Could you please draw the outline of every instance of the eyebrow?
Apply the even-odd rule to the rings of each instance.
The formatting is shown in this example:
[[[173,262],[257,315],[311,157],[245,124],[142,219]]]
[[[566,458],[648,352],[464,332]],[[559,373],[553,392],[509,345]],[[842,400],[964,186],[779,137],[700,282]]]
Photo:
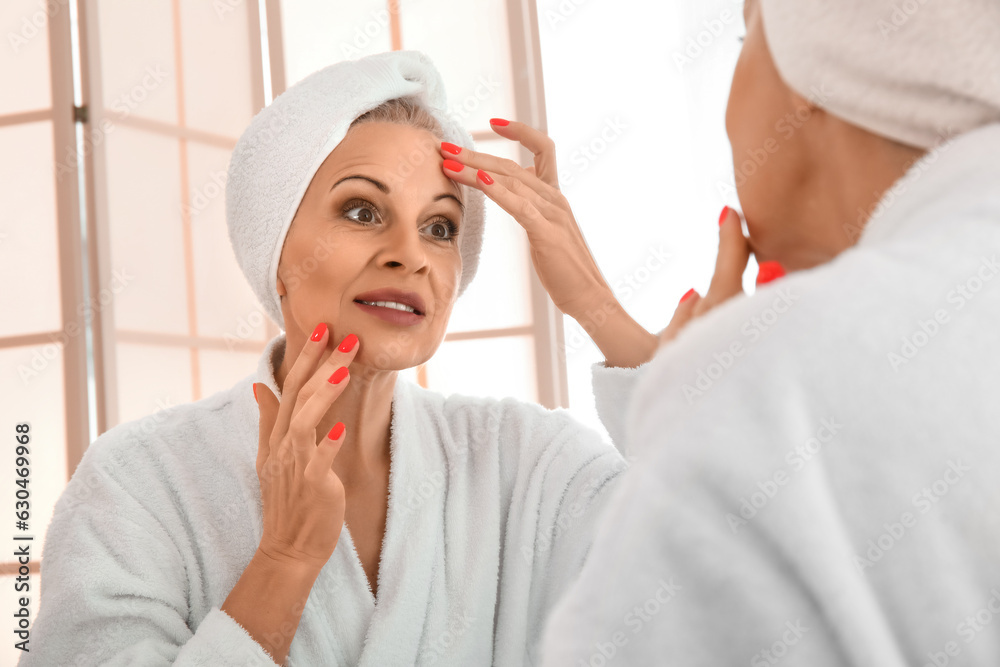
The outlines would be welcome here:
[[[331,186],[331,191],[343,182],[354,179],[366,181],[372,184],[385,194],[389,194],[390,190],[388,186],[377,180],[367,176],[361,175],[349,175],[339,180]],[[443,193],[434,197],[433,201],[437,201],[450,198],[457,203],[464,216],[465,212],[464,204],[456,197],[449,193]]]

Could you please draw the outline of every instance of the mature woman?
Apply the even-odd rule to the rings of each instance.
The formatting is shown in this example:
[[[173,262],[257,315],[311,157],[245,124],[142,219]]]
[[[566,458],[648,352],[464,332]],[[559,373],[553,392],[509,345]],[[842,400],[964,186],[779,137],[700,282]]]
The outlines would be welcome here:
[[[519,401],[440,395],[398,378],[398,372],[429,360],[442,341],[453,305],[474,276],[482,238],[484,190],[506,207],[542,210],[526,224],[540,276],[559,308],[583,322],[608,359],[593,368],[598,408],[614,442],[620,442],[625,399],[640,371],[633,367],[652,357],[657,342],[617,306],[555,185],[552,143],[531,128],[509,123],[503,136],[521,140],[537,154],[535,167],[509,176],[511,164],[476,170],[478,187],[455,182],[470,170],[440,154],[473,156],[471,137],[446,114],[442,82],[429,60],[417,52],[395,52],[330,66],[294,85],[255,117],[233,153],[227,186],[227,217],[237,260],[268,315],[285,330],[267,345],[256,373],[209,398],[165,410],[154,432],[126,423],[110,430],[91,445],[59,501],[46,539],[40,608],[24,665],[235,665],[284,663],[295,665],[522,665],[536,646],[548,610],[583,564],[592,524],[626,465],[621,452],[563,412]]]
[[[747,34],[732,84],[726,120],[736,168],[747,176],[739,189],[753,251],[795,271],[748,297],[736,296],[689,324],[645,369],[628,414],[627,443],[638,455],[608,504],[582,575],[555,609],[543,641],[544,665],[872,665],[1000,665],[1000,348],[1000,3],[990,0],[896,3],[889,0],[749,0],[746,5]],[[736,294],[749,248],[732,216],[723,226],[719,269],[709,293],[715,300]],[[675,314],[674,330],[699,307],[691,298]]]

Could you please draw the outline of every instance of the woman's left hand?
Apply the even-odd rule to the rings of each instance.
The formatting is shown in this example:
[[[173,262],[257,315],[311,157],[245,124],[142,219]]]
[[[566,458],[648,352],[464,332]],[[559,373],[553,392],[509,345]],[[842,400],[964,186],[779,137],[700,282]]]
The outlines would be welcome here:
[[[491,128],[501,136],[519,142],[534,154],[534,165],[526,169],[511,160],[442,143],[441,154],[446,160],[442,171],[453,180],[482,191],[515,219],[526,230],[533,265],[540,281],[559,310],[575,318],[604,300],[612,291],[600,272],[575,219],[568,202],[559,189],[554,142],[544,133],[521,122],[510,121],[508,125],[493,124]]]
[[[578,321],[604,355],[607,367],[634,367],[649,360],[656,350],[657,338],[628,315],[601,273],[578,226],[567,200],[559,190],[554,142],[542,132],[523,123],[511,121],[507,125],[491,123],[491,128],[502,137],[519,142],[534,154],[534,165],[524,169],[514,161],[442,143],[443,172],[455,181],[480,190],[513,217],[526,230],[533,265],[541,283],[558,309]]]

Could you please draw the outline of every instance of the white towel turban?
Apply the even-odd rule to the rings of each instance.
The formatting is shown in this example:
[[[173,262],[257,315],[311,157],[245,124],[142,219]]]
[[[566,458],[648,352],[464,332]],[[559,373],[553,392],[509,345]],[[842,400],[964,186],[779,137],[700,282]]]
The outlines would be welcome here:
[[[446,142],[474,149],[472,137],[447,111],[445,90],[439,73],[426,55],[416,51],[394,51],[334,64],[313,73],[286,90],[255,116],[234,147],[229,166],[226,187],[226,212],[229,237],[238,263],[263,308],[275,323],[284,328],[277,286],[277,267],[285,237],[307,187],[320,166],[346,135],[353,120],[391,98],[411,97],[428,109],[443,127]],[[484,196],[481,191],[461,184],[465,211],[459,243],[463,266],[458,296],[462,294],[476,273],[482,244],[484,217]],[[428,157],[414,156],[414,164]]]
[[[927,150],[949,138],[1000,120],[1000,0],[760,0],[766,39],[780,75],[791,88],[841,119],[878,135]]]

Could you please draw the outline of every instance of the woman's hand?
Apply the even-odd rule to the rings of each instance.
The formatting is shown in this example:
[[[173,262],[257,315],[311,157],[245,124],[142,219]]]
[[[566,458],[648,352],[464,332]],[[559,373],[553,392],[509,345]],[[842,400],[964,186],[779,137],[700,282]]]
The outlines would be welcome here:
[[[607,366],[636,366],[651,358],[656,348],[656,338],[628,316],[602,275],[577,224],[567,200],[559,190],[554,143],[547,135],[521,122],[494,119],[490,127],[501,136],[519,142],[534,154],[534,165],[524,169],[514,161],[442,143],[441,154],[445,159],[443,172],[452,179],[480,190],[513,217],[526,230],[533,265],[541,283],[558,309],[577,320],[605,355]]]
[[[342,394],[350,379],[347,369],[360,347],[357,343],[349,353],[335,349],[323,364],[315,368],[326,347],[329,335],[327,325],[321,324],[297,357],[284,382],[280,403],[265,384],[254,384],[259,407],[259,446],[256,467],[261,487],[263,511],[263,535],[258,550],[277,561],[319,569],[329,560],[337,544],[344,522],[346,499],[344,485],[331,468],[344,440],[343,426],[340,422],[317,443],[316,427],[334,401]]]
[[[735,210],[725,207],[720,218],[720,242],[715,271],[706,295],[703,299],[693,289],[684,295],[668,326],[658,334],[658,348],[673,340],[687,323],[734,296],[743,293],[742,280],[752,250],[748,239],[743,235],[740,216]],[[760,285],[782,276],[784,272],[779,263],[771,261],[760,263],[756,284]]]

